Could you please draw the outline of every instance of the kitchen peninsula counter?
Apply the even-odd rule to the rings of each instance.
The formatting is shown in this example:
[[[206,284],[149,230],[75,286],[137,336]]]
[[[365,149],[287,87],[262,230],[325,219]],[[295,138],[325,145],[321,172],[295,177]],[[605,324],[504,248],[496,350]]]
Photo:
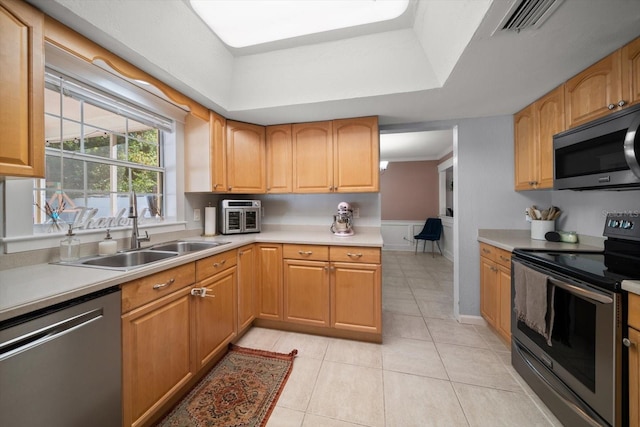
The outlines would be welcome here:
[[[531,235],[530,230],[479,229],[477,241],[488,244],[505,250],[511,252],[515,249],[528,249],[552,251],[554,250],[563,251],[578,251],[582,252],[595,251],[603,251],[604,238],[598,237],[579,235],[579,243],[574,243],[552,242],[544,240],[539,240],[531,239]]]
[[[220,246],[171,258],[127,271],[120,271],[55,264],[39,264],[3,270],[0,275],[0,322],[25,314],[109,288],[174,267],[253,243],[283,243],[369,247],[382,247],[383,242],[379,227],[358,227],[354,236],[339,237],[332,234],[327,227],[310,226],[265,226],[261,233],[234,235],[219,235],[212,237],[188,237],[183,240],[230,242]]]

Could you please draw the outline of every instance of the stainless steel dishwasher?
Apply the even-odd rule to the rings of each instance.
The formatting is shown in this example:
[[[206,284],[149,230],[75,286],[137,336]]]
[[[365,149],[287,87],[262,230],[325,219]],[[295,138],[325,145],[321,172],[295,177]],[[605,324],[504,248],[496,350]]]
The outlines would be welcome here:
[[[121,406],[121,366],[120,289],[113,288],[30,314],[0,323],[0,426],[16,427],[46,426],[51,427],[120,427],[122,423]]]

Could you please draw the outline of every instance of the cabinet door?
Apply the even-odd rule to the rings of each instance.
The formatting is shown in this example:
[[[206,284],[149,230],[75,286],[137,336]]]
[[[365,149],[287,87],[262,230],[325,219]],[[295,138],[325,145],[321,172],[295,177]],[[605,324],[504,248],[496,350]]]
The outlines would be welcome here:
[[[122,316],[123,394],[123,425],[127,426],[144,424],[193,376],[196,370],[193,362],[191,346],[191,328],[190,315],[192,298],[189,286],[146,305],[133,310]]]
[[[511,273],[510,269],[503,266],[498,266],[498,270],[497,275],[498,279],[499,303],[499,308],[497,328],[498,332],[504,337],[507,342],[510,342],[511,338]]]
[[[325,193],[333,191],[333,155],[332,132],[332,121],[298,124],[294,124],[292,128],[293,156],[293,192],[298,193]]]
[[[565,107],[567,128],[571,128],[609,114],[618,108],[618,102],[622,100],[621,87],[621,56],[619,50],[610,55],[576,75],[565,83]]]
[[[198,283],[196,286],[207,290],[205,296],[191,296],[194,300],[194,314],[196,357],[198,369],[205,365],[236,336],[236,307],[237,303],[236,294],[236,284],[237,274],[236,267],[232,267],[210,278]]]
[[[191,114],[187,115],[185,122],[184,138],[185,148],[185,191],[196,192],[227,192],[226,147],[226,119],[210,111],[208,122]]]
[[[238,261],[237,265],[238,273],[238,330],[239,332],[250,326],[255,317],[255,305],[254,300],[256,268],[256,251],[254,245],[250,245],[238,249]]]
[[[261,126],[227,120],[226,129],[227,141],[227,191],[234,193],[265,193],[266,189],[265,156],[265,128]]]
[[[226,192],[228,187],[227,182],[227,167],[226,162],[227,158],[226,147],[226,119],[220,115],[210,112],[210,127],[211,139],[210,143],[211,159],[211,165],[212,169],[210,175],[212,192]]]
[[[333,181],[336,192],[379,192],[379,140],[378,117],[365,117],[363,118],[333,120],[333,170],[334,176]]]
[[[534,171],[534,167],[537,161],[534,146],[535,142],[534,129],[534,120],[533,105],[530,106],[516,114],[514,118],[515,182],[515,187],[516,191],[533,189],[536,183],[536,176]]]
[[[628,328],[628,338],[633,344],[628,348],[629,364],[629,427],[636,427],[640,426],[640,352],[638,348],[640,344],[640,332],[633,328]]]
[[[297,323],[326,327],[330,325],[329,317],[330,309],[329,263],[320,261],[308,261],[285,259],[284,264],[284,320]]]
[[[622,48],[622,86],[623,90],[622,94],[623,98],[627,103],[627,105],[634,105],[640,103],[640,37]]]
[[[554,169],[553,146],[553,135],[565,130],[564,93],[564,88],[560,86],[534,103],[534,120],[535,128],[534,135],[537,152],[535,157],[536,161],[535,170],[537,168],[536,189],[548,189],[553,188]]]
[[[481,271],[480,284],[480,298],[481,296],[480,306],[481,314],[489,324],[497,329],[498,304],[499,292],[497,280],[498,280],[497,272],[498,270],[494,262],[481,257],[480,260]]]
[[[45,177],[44,155],[44,48],[43,29],[44,15],[25,2],[13,0],[0,0],[0,36],[1,43],[0,67],[0,176]]]
[[[371,264],[341,263],[331,263],[332,270],[331,289],[331,326],[337,329],[342,329],[378,334],[382,332],[381,315],[382,310],[381,301],[381,265]]]
[[[257,281],[256,304],[256,317],[265,319],[282,320],[282,300],[283,288],[282,261],[282,244],[257,244],[257,250],[258,266]]]
[[[292,173],[293,169],[292,138],[292,126],[288,123],[287,125],[266,126],[266,166],[267,176],[266,191],[269,193],[288,193],[292,192]]]

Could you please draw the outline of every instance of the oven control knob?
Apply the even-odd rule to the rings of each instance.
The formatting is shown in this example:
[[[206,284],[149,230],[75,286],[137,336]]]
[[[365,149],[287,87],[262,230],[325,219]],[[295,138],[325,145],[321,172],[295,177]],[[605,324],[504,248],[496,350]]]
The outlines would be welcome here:
[[[616,228],[619,227],[620,223],[618,220],[610,219],[608,225],[608,226],[612,228]]]
[[[622,226],[623,229],[632,229],[634,223],[630,221],[625,221],[627,220],[623,221],[621,226]]]
[[[635,343],[627,338],[624,338],[623,341],[623,345],[627,347],[631,347],[631,346],[635,345]]]

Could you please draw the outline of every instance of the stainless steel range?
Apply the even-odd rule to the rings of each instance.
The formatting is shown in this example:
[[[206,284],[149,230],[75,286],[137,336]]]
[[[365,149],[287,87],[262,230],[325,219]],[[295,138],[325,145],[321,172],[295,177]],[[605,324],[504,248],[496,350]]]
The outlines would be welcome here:
[[[601,252],[558,252],[523,250],[515,250],[512,265],[512,365],[564,425],[575,426],[626,426],[626,356],[621,349],[625,325],[626,300],[621,291],[622,280],[640,278],[640,216],[636,214],[608,214],[605,224],[605,249]]]

